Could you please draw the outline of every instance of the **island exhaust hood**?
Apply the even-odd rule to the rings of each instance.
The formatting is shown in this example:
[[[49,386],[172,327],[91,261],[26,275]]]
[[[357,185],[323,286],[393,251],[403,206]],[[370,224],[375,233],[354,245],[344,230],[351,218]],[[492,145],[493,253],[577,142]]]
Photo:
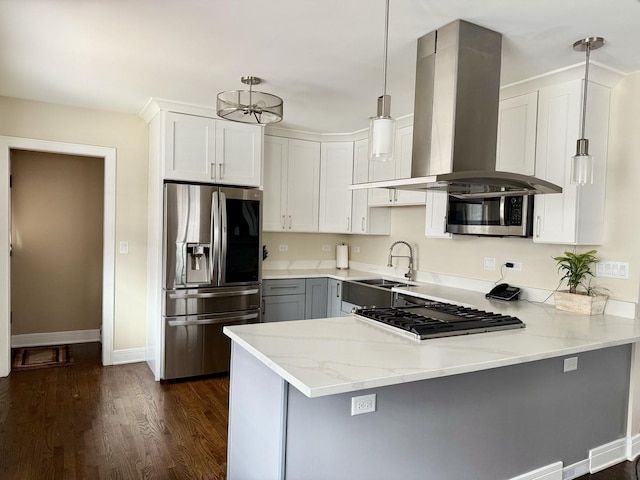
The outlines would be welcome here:
[[[349,189],[384,188],[445,191],[457,197],[484,197],[560,193],[563,188],[531,176],[495,170],[496,157],[502,35],[462,20],[457,20],[418,39],[411,178],[398,179],[350,185]]]

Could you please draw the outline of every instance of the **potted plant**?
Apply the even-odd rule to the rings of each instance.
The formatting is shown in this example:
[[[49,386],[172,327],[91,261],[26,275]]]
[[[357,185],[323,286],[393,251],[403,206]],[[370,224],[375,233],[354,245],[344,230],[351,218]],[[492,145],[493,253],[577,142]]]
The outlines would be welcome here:
[[[565,251],[563,256],[553,257],[558,266],[558,271],[564,274],[560,281],[566,280],[569,290],[567,291],[554,291],[554,300],[556,308],[562,310],[591,315],[603,313],[608,296],[600,293],[596,289],[590,285],[590,278],[594,276],[590,266],[600,261],[596,256],[597,250],[592,250],[578,254],[567,251]]]

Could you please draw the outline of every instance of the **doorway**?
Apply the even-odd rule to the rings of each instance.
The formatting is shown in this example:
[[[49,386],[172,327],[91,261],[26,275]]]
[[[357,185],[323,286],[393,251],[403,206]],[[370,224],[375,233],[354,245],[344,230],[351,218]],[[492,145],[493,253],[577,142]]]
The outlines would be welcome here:
[[[14,348],[70,343],[100,342],[102,303],[102,274],[104,175],[104,158],[22,150],[12,150],[10,158],[11,180],[11,343]]]
[[[10,321],[11,309],[9,240],[10,226],[10,199],[9,176],[10,155],[12,150],[24,150],[104,158],[104,200],[103,223],[103,250],[102,257],[103,267],[102,290],[102,365],[112,365],[114,320],[115,258],[115,252],[116,148],[105,147],[13,137],[0,136],[0,378],[10,374],[11,340],[11,325]]]

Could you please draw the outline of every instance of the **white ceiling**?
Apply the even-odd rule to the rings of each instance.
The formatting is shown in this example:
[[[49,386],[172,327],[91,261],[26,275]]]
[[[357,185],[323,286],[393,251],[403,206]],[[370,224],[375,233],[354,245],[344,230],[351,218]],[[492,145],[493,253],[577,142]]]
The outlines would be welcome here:
[[[368,117],[375,115],[377,98],[382,92],[382,63],[385,0],[0,0],[0,95],[124,112],[139,113],[150,97],[214,107],[218,91],[246,88],[240,82],[241,75],[258,75],[266,82],[257,88],[284,98],[284,128],[323,133],[351,132],[368,127]],[[604,36],[608,44],[591,54],[591,61],[627,73],[640,70],[639,26],[640,22],[639,0],[390,0],[388,71],[388,92],[392,97],[392,115],[397,118],[413,111],[416,38],[460,18],[503,33],[502,85],[508,84],[556,69],[584,62],[584,54],[572,50],[573,41],[590,36]]]

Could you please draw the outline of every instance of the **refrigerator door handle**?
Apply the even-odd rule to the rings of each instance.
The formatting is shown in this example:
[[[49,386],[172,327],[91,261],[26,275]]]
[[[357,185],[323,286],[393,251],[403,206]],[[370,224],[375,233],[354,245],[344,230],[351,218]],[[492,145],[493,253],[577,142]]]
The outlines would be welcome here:
[[[219,271],[218,284],[222,285],[226,284],[226,274],[227,242],[227,230],[228,226],[227,211],[227,203],[226,194],[221,190],[219,191],[220,203],[220,224],[219,226],[220,234],[216,237],[220,239],[220,254]]]
[[[219,251],[220,227],[220,210],[219,206],[220,198],[220,193],[217,188],[212,194],[211,223],[212,248],[210,249],[211,277],[210,281],[212,285],[219,285],[219,281],[220,255]]]
[[[259,317],[258,311],[253,313],[243,314],[237,315],[225,316],[221,318],[217,318],[194,320],[168,320],[168,326],[172,327],[181,326],[197,325],[220,324],[227,324],[240,321],[251,320],[255,319]]]
[[[173,293],[169,294],[169,299],[182,299],[205,298],[227,297],[238,296],[254,295],[259,293],[259,289],[254,289],[237,291],[233,291],[198,293],[185,294],[179,293]]]

